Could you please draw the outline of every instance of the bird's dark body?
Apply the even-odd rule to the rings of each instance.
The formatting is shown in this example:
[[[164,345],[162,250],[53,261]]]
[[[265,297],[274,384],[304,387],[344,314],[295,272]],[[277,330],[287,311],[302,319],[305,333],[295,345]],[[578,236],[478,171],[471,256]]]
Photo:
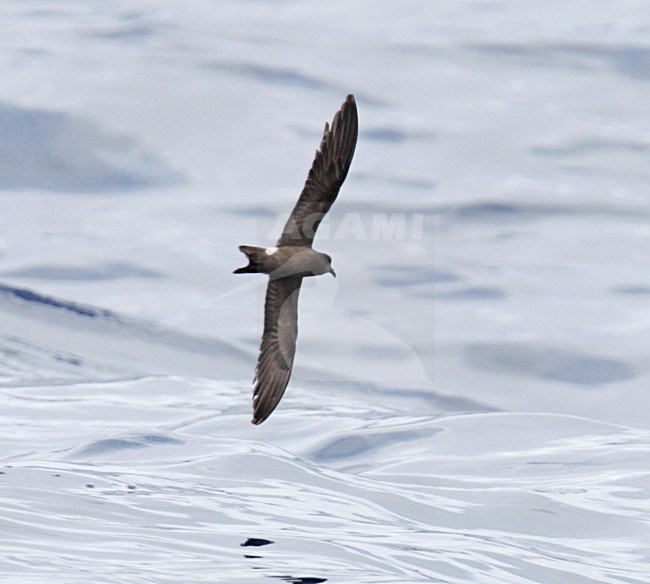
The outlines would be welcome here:
[[[309,248],[298,246],[287,246],[272,248],[271,252],[265,248],[243,245],[238,247],[247,257],[250,263],[246,266],[238,269],[233,273],[261,273],[268,274],[273,280],[289,276],[294,277],[307,277],[316,276],[331,272],[331,259],[328,255]]]
[[[300,196],[274,248],[265,248],[243,245],[239,247],[249,260],[248,266],[237,269],[235,273],[261,273],[269,275],[265,304],[264,330],[256,369],[253,397],[254,411],[253,424],[259,424],[268,418],[281,399],[290,378],[295,354],[298,325],[298,298],[303,278],[330,273],[337,276],[331,266],[331,257],[312,248],[314,236],[322,219],[333,204],[346,177],[354,154],[358,132],[357,112],[354,97],[350,94],[334,117],[331,128],[326,124],[322,140]]]

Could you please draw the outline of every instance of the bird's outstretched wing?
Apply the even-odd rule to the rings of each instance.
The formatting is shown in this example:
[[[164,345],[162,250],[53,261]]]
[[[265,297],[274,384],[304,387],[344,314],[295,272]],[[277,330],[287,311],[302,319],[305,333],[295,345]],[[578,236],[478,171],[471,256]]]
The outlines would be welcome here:
[[[348,172],[356,146],[358,131],[358,119],[356,105],[353,95],[348,95],[340,110],[335,114],[331,127],[326,123],[323,137],[301,194],[277,242],[276,246],[300,246],[311,247],[317,229],[323,217],[329,210],[335,200]]]
[[[302,277],[285,277],[277,279],[270,279],[266,290],[264,329],[254,383],[253,403],[254,413],[252,423],[259,424],[266,420],[276,407],[283,395],[290,378],[295,354],[298,325],[297,307]]]

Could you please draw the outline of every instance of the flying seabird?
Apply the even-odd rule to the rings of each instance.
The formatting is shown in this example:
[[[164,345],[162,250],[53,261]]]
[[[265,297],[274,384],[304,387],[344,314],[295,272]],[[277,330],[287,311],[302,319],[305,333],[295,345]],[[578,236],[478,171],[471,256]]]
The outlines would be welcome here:
[[[260,424],[266,420],[281,400],[290,378],[295,354],[298,325],[298,298],[303,278],[329,273],[336,277],[329,255],[312,249],[313,239],[321,221],[334,202],[347,175],[354,154],[358,132],[358,121],[356,105],[353,95],[348,95],[332,122],[331,128],[326,122],[322,140],[299,198],[274,248],[265,248],[242,245],[238,248],[246,255],[249,262],[247,266],[238,269],[233,273],[262,273],[270,275],[265,300],[264,329],[253,384],[253,424]]]

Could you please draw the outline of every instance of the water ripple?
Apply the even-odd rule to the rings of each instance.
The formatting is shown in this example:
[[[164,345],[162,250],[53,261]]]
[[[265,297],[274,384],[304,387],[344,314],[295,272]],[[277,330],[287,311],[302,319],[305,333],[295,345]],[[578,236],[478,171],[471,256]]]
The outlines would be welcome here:
[[[69,400],[60,404],[59,417],[36,431],[18,431],[0,476],[0,496],[3,502],[3,573],[15,576],[24,571],[47,579],[61,573],[80,573],[91,563],[99,581],[160,581],[182,569],[193,581],[208,581],[216,558],[223,581],[257,582],[267,576],[288,581],[405,582],[495,582],[540,581],[552,575],[561,582],[643,582],[648,557],[643,543],[649,534],[647,450],[650,446],[650,433],[570,416],[504,413],[412,417],[394,416],[372,417],[373,405],[351,417],[323,410],[323,424],[309,413],[309,402],[320,397],[298,391],[301,408],[284,413],[282,423],[291,425],[291,433],[251,427],[247,413],[204,415],[205,388],[211,387],[220,411],[227,411],[243,397],[240,390],[197,379],[173,380],[184,385],[184,404],[139,400],[147,385],[165,390],[165,378],[145,380],[97,385],[92,396],[83,385],[38,390],[41,400],[65,394]],[[60,421],[73,419],[81,401],[105,405],[71,424]],[[27,453],[28,443],[43,443],[47,439],[54,449]],[[14,400],[2,404],[6,416],[20,417]],[[123,430],[142,424],[140,433]]]

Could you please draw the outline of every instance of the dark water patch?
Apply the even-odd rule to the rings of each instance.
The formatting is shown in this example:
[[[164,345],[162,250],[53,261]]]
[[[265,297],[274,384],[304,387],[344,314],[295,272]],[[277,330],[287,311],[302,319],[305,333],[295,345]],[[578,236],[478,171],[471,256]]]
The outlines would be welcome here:
[[[274,541],[261,538],[248,538],[246,541],[240,544],[241,547],[260,547],[268,545],[275,543]],[[260,559],[264,556],[258,555],[248,554],[244,554],[244,559]]]
[[[644,285],[638,285],[636,286],[624,286],[613,288],[611,291],[612,293],[620,295],[640,295],[638,296],[650,295],[650,286]]]
[[[439,272],[435,270],[423,270],[424,273],[419,273],[402,278],[398,276],[375,278],[375,282],[380,286],[384,287],[405,288],[408,296],[419,298],[429,298],[454,301],[459,300],[501,300],[507,297],[505,290],[496,287],[478,286],[471,286],[449,289],[440,289],[439,284],[452,284],[461,280],[461,277],[451,272]]]
[[[429,388],[423,389],[408,387],[403,387],[391,385],[387,386],[356,381],[352,382],[337,380],[335,384],[343,390],[360,395],[369,403],[381,403],[384,398],[395,398],[402,404],[414,402],[412,411],[421,411],[417,409],[423,403],[436,412],[476,412],[501,411],[492,406],[470,399],[439,393]],[[312,380],[309,385],[331,393],[332,381],[316,382]],[[413,349],[424,361],[432,359],[432,354],[421,350]],[[428,409],[420,413],[429,413]]]
[[[366,345],[357,348],[355,351],[358,356],[368,359],[381,360],[403,360],[409,357],[413,353],[405,348],[390,346]]]
[[[456,211],[456,214],[463,216],[497,216],[521,214],[525,212],[525,209],[521,206],[509,203],[493,202],[481,202],[483,203],[478,203],[459,206]]]
[[[274,541],[266,539],[260,538],[248,538],[246,541],[240,544],[241,547],[259,547],[269,545],[275,543]]]
[[[301,72],[296,69],[292,69],[267,65],[259,65],[255,63],[212,63],[205,65],[205,68],[231,74],[274,85],[300,87],[304,89],[319,90],[340,90],[339,86],[309,74]]]
[[[11,277],[47,280],[74,281],[86,281],[109,280],[127,278],[162,278],[162,274],[133,264],[125,263],[109,263],[102,266],[90,268],[82,268],[74,266],[65,266],[37,265],[15,270],[3,272],[2,275]]]
[[[444,300],[499,300],[504,299],[508,296],[504,291],[498,288],[488,287],[467,287],[454,290],[447,290],[443,291],[437,290],[413,290],[408,292],[410,296],[426,298],[434,298]]]
[[[337,86],[321,79],[294,69],[262,65],[251,63],[210,63],[205,68],[221,71],[235,75],[249,78],[253,80],[270,84],[285,86],[294,86],[312,90],[320,90],[337,88]]]
[[[610,139],[606,140],[594,138],[590,140],[579,140],[564,144],[535,146],[530,149],[531,153],[542,156],[563,157],[595,153],[607,153],[620,151],[641,154],[647,153],[650,149],[650,144],[641,142],[616,140]]]
[[[608,63],[610,67],[618,73],[634,79],[650,79],[650,48],[631,45],[607,46],[591,44],[566,44],[556,47],[563,54],[591,59],[596,59]]]
[[[294,68],[266,65],[255,63],[212,62],[202,65],[206,69],[221,72],[245,78],[258,82],[285,87],[295,87],[312,91],[325,91],[339,95],[342,100],[353,88],[329,81]],[[355,100],[368,106],[382,106],[386,104],[364,92],[354,91]]]
[[[89,37],[113,41],[124,42],[137,42],[147,40],[155,35],[156,31],[152,26],[141,24],[133,24],[129,25],[124,25],[101,29],[96,30],[88,35]]]
[[[256,206],[254,207],[231,207],[224,209],[229,213],[244,217],[261,218],[273,218],[278,216],[278,212],[268,207],[260,206]]]
[[[635,79],[650,79],[650,48],[643,46],[621,44],[612,46],[593,44],[564,43],[534,44],[527,45],[512,43],[479,43],[465,45],[468,49],[485,54],[507,59],[521,61],[528,66],[532,65],[548,67],[582,70],[593,70],[606,67],[621,75]]]
[[[500,409],[466,398],[453,396],[435,392],[431,390],[420,390],[404,389],[388,390],[384,389],[381,393],[390,396],[397,396],[406,399],[423,400],[438,410],[449,412],[473,412],[477,411],[481,412],[498,411]]]
[[[328,580],[324,578],[314,577],[305,577],[283,576],[270,576],[285,581],[291,584],[319,584],[323,583]]]
[[[398,127],[390,126],[380,126],[382,127],[369,128],[360,131],[360,136],[362,140],[381,142],[392,144],[397,144],[405,142],[409,140],[418,139],[431,139],[436,137],[434,133],[422,130],[417,131],[407,130]]]
[[[172,169],[157,156],[138,147],[131,137],[108,135],[92,123],[63,112],[31,109],[0,103],[0,189],[14,190],[33,189],[60,192],[95,192],[122,191],[175,184],[187,180],[180,173]]]
[[[121,452],[121,451],[147,448],[151,446],[164,445],[183,445],[183,441],[168,436],[160,435],[144,435],[130,438],[114,438],[98,440],[74,451],[74,456],[91,457]]]
[[[552,216],[566,213],[566,208],[558,206],[542,205],[536,205],[512,203],[487,201],[474,203],[460,204],[450,209],[453,215],[462,219],[485,220],[489,221],[525,218],[533,218],[543,216]]]
[[[58,361],[66,363],[74,366],[79,367],[83,366],[83,362],[80,358],[76,357],[71,357],[60,355],[55,355],[54,358]]]
[[[387,176],[375,173],[371,174],[367,173],[356,172],[348,179],[357,182],[369,182],[392,185],[414,189],[430,191],[437,188],[438,184],[434,181],[428,179],[391,176]]]
[[[93,318],[101,317],[119,320],[116,314],[104,309],[99,309],[67,301],[56,299],[52,297],[39,294],[28,289],[18,288],[0,284],[0,295],[5,295],[14,297],[24,301],[64,310],[72,312],[78,315]]]
[[[464,48],[489,56],[497,57],[499,60],[520,61],[524,63],[528,66],[532,65],[540,67],[582,69],[587,69],[586,65],[579,62],[574,59],[568,59],[555,46],[538,44],[525,45],[512,43],[475,43],[471,44],[466,44]]]
[[[310,458],[320,462],[346,459],[355,457],[370,451],[393,445],[397,443],[408,442],[424,438],[437,433],[438,429],[428,429],[420,432],[408,431],[378,432],[361,434],[357,433],[340,436],[325,442],[310,453]]]
[[[460,281],[462,278],[453,272],[432,268],[416,266],[382,265],[375,268],[384,274],[375,278],[375,282],[382,287],[407,287],[435,283],[447,283]]]
[[[372,440],[365,436],[357,435],[350,435],[337,438],[327,442],[325,445],[321,446],[311,454],[311,458],[322,461],[330,460],[343,459],[357,456],[372,449],[374,445]]]
[[[137,42],[149,39],[165,28],[169,28],[162,19],[151,18],[152,14],[142,10],[129,10],[115,16],[111,23],[103,26],[98,26],[89,30],[84,27],[84,31],[88,37],[112,41],[117,41],[121,43],[130,43]]]
[[[384,182],[398,186],[402,186],[415,189],[421,190],[425,190],[429,191],[437,188],[437,182],[424,179],[414,179],[394,177],[387,177]]]
[[[238,337],[236,340],[241,343],[245,345],[248,345],[252,347],[256,347],[259,345],[260,339],[257,337],[250,337],[246,336],[248,337]]]
[[[153,445],[182,445],[186,443],[179,439],[170,436],[159,434],[150,434],[148,435],[143,435],[137,438],[146,444]]]
[[[539,379],[571,383],[575,385],[595,386],[634,378],[636,374],[632,366],[622,361],[613,359],[579,354],[570,351],[540,346],[529,346],[513,344],[473,344],[465,347],[465,359],[468,365],[477,369],[498,373],[520,375]]]
[[[381,128],[377,128],[366,130],[361,133],[361,137],[367,139],[365,140],[384,142],[395,144],[405,142],[409,137],[407,133],[397,128],[387,127],[383,127]]]
[[[90,457],[128,450],[144,448],[144,444],[132,440],[120,439],[103,439],[90,444],[77,451],[76,454],[85,457]]]
[[[540,220],[552,217],[601,217],[640,220],[650,217],[650,213],[647,209],[619,208],[612,206],[590,205],[562,205],[483,201],[481,202],[446,206],[439,208],[438,214],[464,221],[471,221],[504,222]]]

